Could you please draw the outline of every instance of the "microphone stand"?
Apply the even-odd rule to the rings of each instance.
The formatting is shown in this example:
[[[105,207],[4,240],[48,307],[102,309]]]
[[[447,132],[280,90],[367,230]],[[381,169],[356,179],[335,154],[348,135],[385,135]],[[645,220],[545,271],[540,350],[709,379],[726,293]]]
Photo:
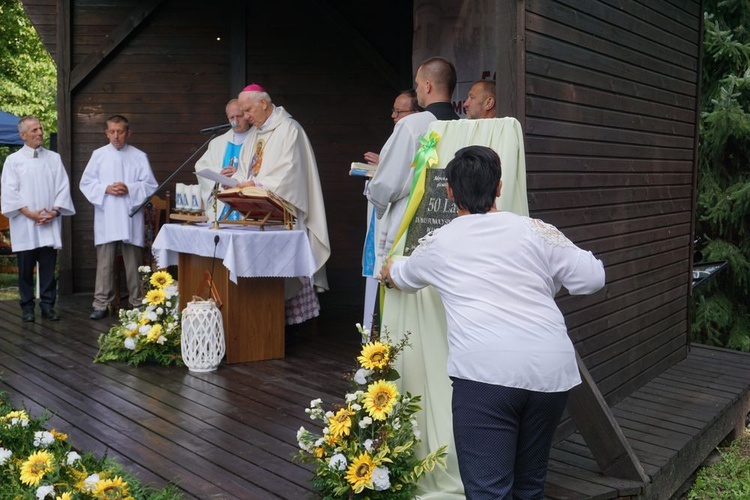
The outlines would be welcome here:
[[[162,190],[176,174],[177,174],[188,164],[192,161],[195,156],[205,148],[212,140],[218,136],[221,131],[217,130],[197,149],[192,154],[187,160],[183,163],[164,181],[148,196],[145,199],[140,205],[131,210],[129,215],[131,218],[136,214],[150,201],[151,197]]]

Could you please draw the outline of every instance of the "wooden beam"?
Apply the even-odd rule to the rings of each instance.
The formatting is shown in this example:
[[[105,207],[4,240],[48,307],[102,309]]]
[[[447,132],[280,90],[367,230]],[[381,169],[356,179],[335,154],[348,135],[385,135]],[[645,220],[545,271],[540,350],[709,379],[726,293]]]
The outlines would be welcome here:
[[[581,375],[582,383],[571,390],[568,402],[568,411],[597,462],[604,475],[648,483],[650,479],[644,470],[618,424],[614,416],[580,357],[576,351],[576,358]]]
[[[232,14],[230,22],[230,84],[229,93],[230,97],[236,97],[246,84],[247,72],[247,27],[246,2],[243,0],[233,0],[231,3],[231,10]]]
[[[56,37],[56,64],[58,74],[56,104],[58,114],[57,127],[57,148],[69,178],[72,179],[71,173],[72,161],[72,126],[70,82],[71,52],[71,0],[57,0]],[[62,227],[62,239],[64,243],[59,253],[58,265],[59,277],[59,294],[73,294],[73,280],[72,223],[69,217],[64,217]]]
[[[73,69],[70,76],[70,92],[75,91],[78,86],[103,62],[105,58],[124,42],[133,31],[145,21],[162,2],[164,0],[143,0],[111,33],[106,36],[104,41]]]
[[[497,54],[496,65],[496,99],[498,116],[511,116],[517,119],[525,131],[525,0],[497,0],[495,5]]]
[[[331,22],[339,29],[344,39],[361,54],[363,58],[369,61],[373,66],[378,75],[386,80],[396,91],[400,91],[402,87],[403,78],[362,35],[349,21],[345,18],[326,0],[311,0],[321,15],[328,17]]]

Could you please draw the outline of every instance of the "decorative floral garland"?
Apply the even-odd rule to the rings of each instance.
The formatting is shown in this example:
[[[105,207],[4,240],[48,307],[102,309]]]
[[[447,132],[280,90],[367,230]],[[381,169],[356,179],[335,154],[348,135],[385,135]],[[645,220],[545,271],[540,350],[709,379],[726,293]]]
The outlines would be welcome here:
[[[112,327],[108,332],[101,335],[98,340],[100,348],[94,362],[123,361],[135,366],[143,362],[151,361],[166,365],[174,364],[182,366],[179,300],[176,283],[168,272],[162,270],[152,273],[150,266],[139,267],[144,287],[150,287],[143,300],[143,309],[119,310],[119,324]]]
[[[150,487],[144,486],[131,474],[127,472],[115,461],[106,457],[98,458],[90,453],[80,454],[72,450],[66,435],[53,429],[48,431],[45,426],[47,417],[34,419],[24,410],[13,410],[5,394],[0,392],[0,490],[2,498],[73,500],[113,499],[124,500],[177,500],[183,497],[172,485],[158,491]]]
[[[324,426],[321,436],[309,431],[303,426],[298,430],[297,438],[300,449],[296,459],[317,464],[312,483],[325,499],[412,499],[420,477],[433,470],[436,464],[445,467],[446,447],[442,447],[422,459],[415,457],[415,447],[419,440],[419,431],[414,416],[420,409],[421,396],[400,393],[394,381],[400,378],[393,366],[396,357],[408,343],[408,335],[395,345],[388,342],[387,338],[372,341],[368,330],[357,324],[364,345],[358,358],[361,367],[350,378],[353,390],[345,395],[345,403],[324,411],[321,399],[314,399],[306,411],[312,420],[321,420]]]

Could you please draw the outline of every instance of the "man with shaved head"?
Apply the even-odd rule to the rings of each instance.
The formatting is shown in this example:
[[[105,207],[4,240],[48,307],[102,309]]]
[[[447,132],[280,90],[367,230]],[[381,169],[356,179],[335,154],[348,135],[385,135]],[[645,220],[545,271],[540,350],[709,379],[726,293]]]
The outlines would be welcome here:
[[[490,80],[479,80],[473,84],[468,94],[463,106],[468,119],[473,119],[496,118],[495,86],[495,82]]]
[[[380,162],[375,174],[366,189],[365,194],[374,207],[382,229],[378,237],[376,271],[386,254],[391,248],[406,208],[412,177],[411,163],[419,147],[419,139],[427,130],[430,123],[436,120],[455,120],[459,118],[453,109],[451,99],[456,83],[456,72],[453,64],[441,57],[433,57],[423,62],[419,67],[415,77],[417,101],[424,111],[411,114],[398,121],[390,137],[381,150],[379,157]]]

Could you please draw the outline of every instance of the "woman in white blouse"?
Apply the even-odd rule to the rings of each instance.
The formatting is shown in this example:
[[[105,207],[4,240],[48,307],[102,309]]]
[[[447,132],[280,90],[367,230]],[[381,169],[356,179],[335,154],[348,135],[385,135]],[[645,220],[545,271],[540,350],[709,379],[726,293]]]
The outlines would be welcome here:
[[[563,316],[553,298],[563,285],[572,295],[591,294],[605,286],[604,265],[589,252],[577,247],[553,226],[538,220],[495,209],[495,200],[502,190],[500,159],[491,148],[472,146],[460,149],[445,169],[448,195],[456,204],[459,217],[425,237],[409,258],[385,263],[379,279],[387,286],[411,293],[432,284],[438,291],[446,309],[449,349],[447,370],[453,384],[453,427],[461,476],[468,499],[542,498],[552,438],[565,406],[569,389],[580,383],[573,345],[569,338]]]

